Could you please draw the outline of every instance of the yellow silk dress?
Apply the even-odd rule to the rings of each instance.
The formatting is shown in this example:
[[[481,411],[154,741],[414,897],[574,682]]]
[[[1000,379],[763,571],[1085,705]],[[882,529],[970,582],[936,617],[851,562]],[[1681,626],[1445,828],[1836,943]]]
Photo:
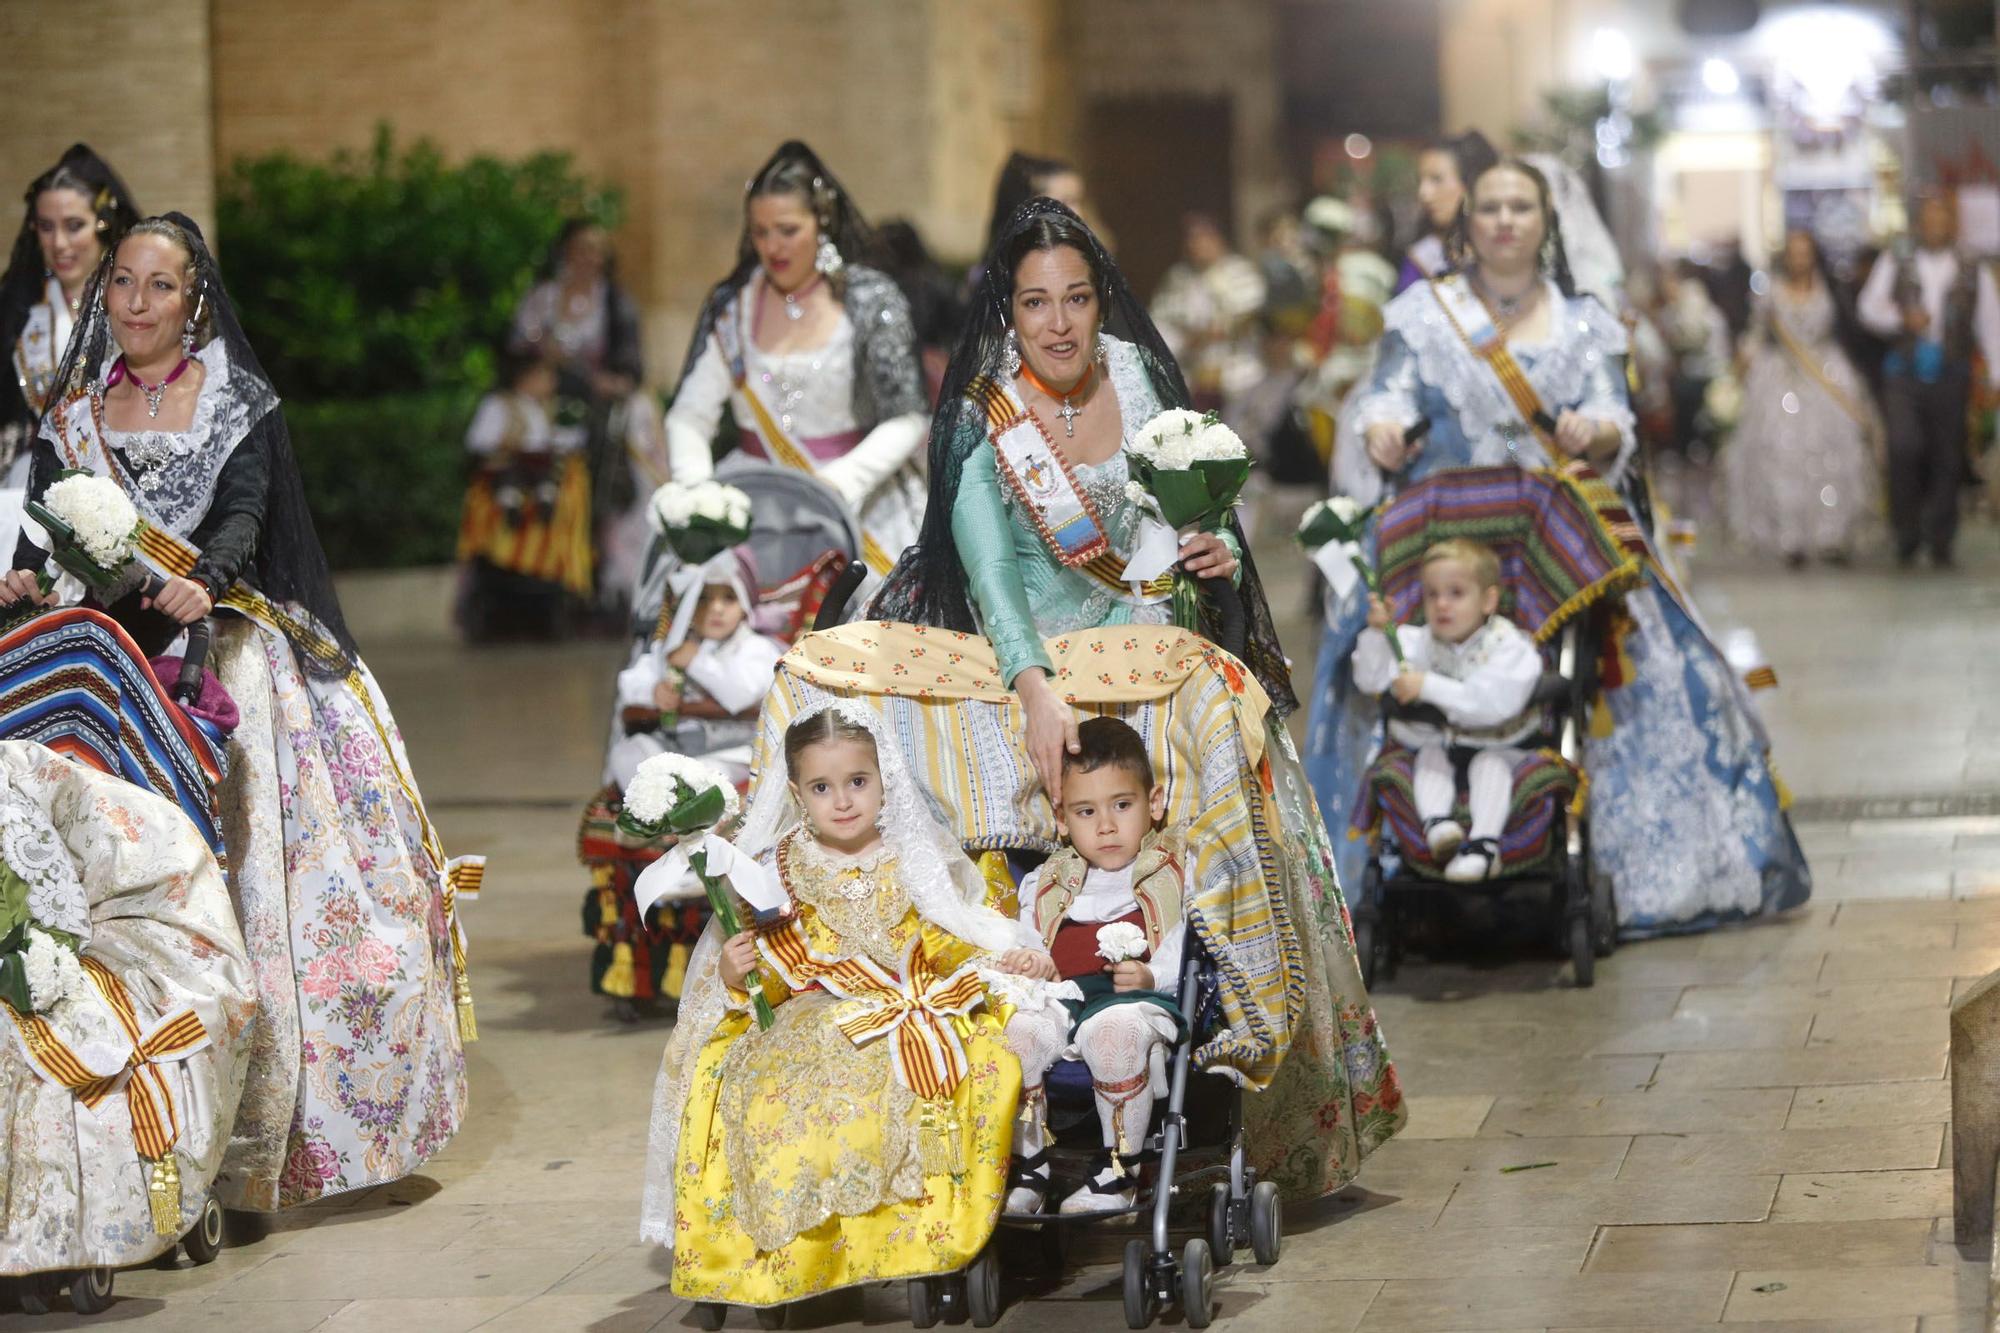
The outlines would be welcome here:
[[[893,855],[885,848],[854,859],[824,848],[800,830],[782,842],[777,865],[797,911],[789,922],[760,929],[760,973],[777,1018],[765,1031],[739,1006],[724,1017],[697,1057],[679,1140],[671,1291],[681,1298],[754,1306],[776,1305],[851,1285],[953,1272],[970,1263],[991,1236],[1004,1193],[1021,1074],[991,1003],[940,1020],[955,1034],[963,1074],[948,1097],[920,1098],[898,1077],[894,1034],[859,1045],[839,1026],[856,1005],[818,985],[792,989],[771,937],[781,931],[820,959],[866,960],[882,975],[902,982],[921,965],[937,976],[955,973],[980,951],[923,920],[911,905]]]

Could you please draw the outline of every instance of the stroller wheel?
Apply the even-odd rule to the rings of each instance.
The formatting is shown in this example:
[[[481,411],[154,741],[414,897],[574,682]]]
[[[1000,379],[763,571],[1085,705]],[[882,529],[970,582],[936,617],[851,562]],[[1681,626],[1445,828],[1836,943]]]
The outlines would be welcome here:
[[[108,1309],[112,1303],[114,1273],[109,1267],[95,1267],[80,1271],[71,1278],[69,1285],[70,1300],[74,1311],[82,1315],[94,1315]]]
[[[1231,1262],[1234,1250],[1234,1233],[1232,1225],[1230,1187],[1226,1182],[1216,1182],[1210,1191],[1207,1234],[1212,1253],[1219,1262]]]
[[[49,1314],[62,1285],[62,1275],[53,1271],[27,1274],[18,1281],[17,1297],[22,1313],[38,1316]]]
[[[1272,1181],[1261,1181],[1252,1188],[1249,1203],[1249,1223],[1251,1246],[1257,1264],[1268,1267],[1278,1262],[1282,1247],[1282,1212],[1278,1186]]]
[[[199,1266],[212,1263],[223,1247],[225,1235],[223,1211],[215,1199],[211,1197],[204,1202],[194,1226],[182,1237],[181,1246],[192,1264]]]
[[[978,1328],[989,1328],[998,1322],[1003,1310],[998,1254],[990,1241],[965,1273],[966,1301],[972,1324]]]
[[[1610,877],[1604,873],[1592,870],[1589,875],[1594,933],[1594,946],[1597,957],[1606,958],[1614,952],[1617,940],[1618,918],[1616,902]]]
[[[911,1325],[919,1329],[930,1329],[938,1323],[940,1315],[936,1280],[928,1278],[914,1278],[907,1281],[906,1288]]]
[[[1364,986],[1371,989],[1375,986],[1378,976],[1376,943],[1378,924],[1373,918],[1357,916],[1353,923],[1353,933],[1356,953]]]
[[[727,1305],[717,1302],[695,1302],[692,1311],[697,1327],[712,1332],[722,1328],[726,1317]]]
[[[755,1308],[754,1316],[759,1329],[780,1330],[785,1327],[788,1307],[784,1305]]]
[[[1189,1240],[1184,1248],[1180,1279],[1183,1310],[1188,1327],[1198,1329],[1209,1327],[1214,1315],[1213,1292],[1213,1260],[1207,1241],[1197,1236]]]
[[[1568,945],[1573,967],[1575,984],[1579,988],[1591,988],[1594,984],[1596,952],[1588,915],[1580,914],[1569,917],[1567,925]]]
[[[1143,1238],[1130,1239],[1124,1251],[1123,1272],[1123,1304],[1128,1328],[1139,1331],[1150,1327],[1157,1309],[1157,1302],[1149,1280],[1150,1247]]]

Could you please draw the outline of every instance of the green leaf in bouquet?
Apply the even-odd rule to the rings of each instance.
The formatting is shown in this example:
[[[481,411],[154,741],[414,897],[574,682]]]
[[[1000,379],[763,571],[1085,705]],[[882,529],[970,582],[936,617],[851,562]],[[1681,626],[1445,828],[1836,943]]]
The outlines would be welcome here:
[[[1208,476],[1199,467],[1188,470],[1153,470],[1146,486],[1158,502],[1164,522],[1177,529],[1198,525],[1206,527],[1220,519]]]
[[[746,528],[715,521],[704,516],[695,516],[686,527],[667,529],[667,538],[677,557],[687,565],[701,565],[747,539],[748,533]]]
[[[1218,527],[1235,504],[1248,479],[1252,464],[1248,458],[1202,460],[1196,463],[1196,469],[1206,480],[1211,502],[1215,508]]]
[[[26,976],[24,950],[18,949],[0,956],[0,997],[20,1015],[27,1016],[34,1012],[31,993]]]
[[[691,833],[713,827],[721,818],[726,806],[726,799],[719,787],[707,787],[697,792],[692,790],[683,782],[676,782],[681,798],[664,820],[667,830],[679,834]]]
[[[28,904],[29,885],[9,866],[0,861],[0,934],[11,936],[22,930],[30,919]]]

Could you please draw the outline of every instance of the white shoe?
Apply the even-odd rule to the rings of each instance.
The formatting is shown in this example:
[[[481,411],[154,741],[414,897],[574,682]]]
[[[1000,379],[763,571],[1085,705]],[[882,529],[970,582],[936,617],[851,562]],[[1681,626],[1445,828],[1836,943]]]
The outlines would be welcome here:
[[[1445,880],[1460,883],[1474,883],[1488,879],[1499,860],[1490,840],[1477,840],[1469,848],[1458,853],[1444,869]]]
[[[1044,1210],[1050,1177],[1050,1169],[1046,1148],[1026,1158],[1016,1157],[1011,1166],[1009,1176],[1011,1186],[1004,1201],[1003,1211],[1012,1214],[1039,1214]]]
[[[1128,1166],[1123,1175],[1115,1174],[1107,1163],[1096,1172],[1091,1179],[1065,1199],[1060,1206],[1060,1213],[1066,1216],[1085,1215],[1103,1212],[1116,1212],[1133,1207],[1136,1197],[1136,1176],[1133,1168]]]
[[[1466,831],[1456,820],[1446,816],[1426,821],[1425,830],[1426,841],[1433,859],[1441,863],[1451,858],[1465,841]]]

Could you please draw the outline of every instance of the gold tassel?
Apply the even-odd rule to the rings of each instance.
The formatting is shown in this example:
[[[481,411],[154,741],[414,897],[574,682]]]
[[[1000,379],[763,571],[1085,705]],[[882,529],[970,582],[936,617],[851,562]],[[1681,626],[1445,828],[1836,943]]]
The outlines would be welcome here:
[[[181,1185],[174,1153],[170,1149],[165,1156],[154,1162],[148,1188],[148,1194],[154,1230],[160,1236],[179,1236],[181,1228]]]
[[[924,1101],[919,1112],[919,1126],[925,1175],[961,1175],[965,1170],[960,1120],[954,1102]]]
[[[604,994],[620,998],[633,998],[636,993],[636,971],[633,952],[630,943],[621,941],[613,946],[612,961],[600,980],[600,988]]]
[[[461,969],[455,978],[455,993],[458,1026],[462,1044],[478,1041],[478,1031],[469,979]]]

